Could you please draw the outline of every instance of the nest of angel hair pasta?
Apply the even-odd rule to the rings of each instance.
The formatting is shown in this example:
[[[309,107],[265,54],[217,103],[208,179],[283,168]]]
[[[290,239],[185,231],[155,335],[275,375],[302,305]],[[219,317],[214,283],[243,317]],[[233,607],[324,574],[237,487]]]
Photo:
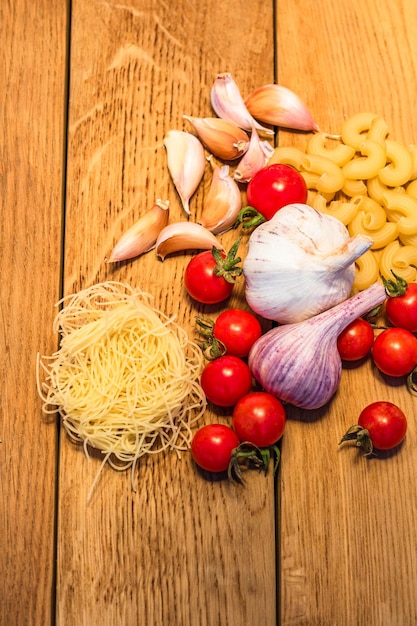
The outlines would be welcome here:
[[[38,357],[37,378],[44,413],[59,413],[64,427],[72,441],[83,444],[87,456],[89,446],[100,450],[104,455],[103,464],[107,462],[115,469],[134,468],[140,456],[170,450],[181,451],[189,448],[192,436],[191,427],[204,413],[206,400],[198,381],[203,365],[203,356],[199,347],[191,341],[179,325],[152,306],[152,296],[122,283],[108,281],[95,285],[61,300],[62,307],[54,320],[54,330],[60,334],[60,349],[49,357]]]

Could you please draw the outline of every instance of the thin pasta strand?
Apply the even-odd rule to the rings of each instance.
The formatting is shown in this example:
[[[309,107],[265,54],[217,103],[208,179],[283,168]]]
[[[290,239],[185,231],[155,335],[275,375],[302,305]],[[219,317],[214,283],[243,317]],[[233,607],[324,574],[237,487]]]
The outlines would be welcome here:
[[[204,365],[204,358],[197,344],[189,340],[187,333],[171,318],[152,307],[150,295],[122,283],[109,281],[95,285],[60,301],[64,305],[54,320],[54,328],[61,336],[60,347],[52,356],[38,357],[36,367],[37,385],[45,414],[59,413],[69,438],[76,443],[81,443],[87,456],[89,447],[99,449],[104,455],[99,474],[106,463],[116,470],[132,468],[132,490],[134,470],[140,456],[172,450],[178,453],[190,447],[193,426],[206,410],[206,399],[198,380]]]

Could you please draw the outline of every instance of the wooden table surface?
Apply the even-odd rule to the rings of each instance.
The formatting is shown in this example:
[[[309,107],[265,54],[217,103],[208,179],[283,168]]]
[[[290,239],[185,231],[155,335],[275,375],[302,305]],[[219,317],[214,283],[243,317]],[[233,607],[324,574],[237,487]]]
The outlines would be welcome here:
[[[120,626],[273,626],[411,626],[417,623],[416,400],[400,385],[387,385],[369,363],[343,372],[341,387],[330,407],[312,412],[291,409],[282,447],[282,461],[277,478],[251,473],[244,488],[200,478],[189,455],[164,454],[142,461],[137,472],[138,491],[133,494],[129,475],[105,467],[89,505],[86,499],[100,461],[90,459],[59,430],[56,420],[43,417],[35,379],[36,353],[51,354],[59,344],[51,326],[60,296],[111,278],[139,286],[154,295],[156,305],[192,333],[195,314],[204,311],[186,297],[181,278],[190,253],[160,261],[151,253],[125,264],[105,265],[104,259],[133,216],[151,207],[157,197],[170,199],[173,219],[185,218],[167,169],[163,138],[171,128],[188,129],[182,115],[211,116],[209,91],[217,72],[231,72],[243,94],[272,81],[291,88],[305,101],[322,130],[337,134],[345,117],[368,110],[382,115],[390,126],[392,139],[417,144],[416,86],[417,72],[417,3],[413,0],[280,0],[233,0],[229,2],[134,0],[113,1],[12,0],[1,4],[0,165],[1,368],[0,467],[0,626]],[[387,398],[399,404],[409,417],[409,431],[400,453],[370,460],[351,449],[337,448],[340,436],[366,403]],[[276,142],[305,148],[308,134],[278,131]],[[193,216],[200,215],[207,184],[192,199]],[[244,292],[240,287],[226,306],[242,305]],[[221,237],[227,247],[237,235],[233,231]],[[204,417],[207,422],[220,419],[211,408]]]

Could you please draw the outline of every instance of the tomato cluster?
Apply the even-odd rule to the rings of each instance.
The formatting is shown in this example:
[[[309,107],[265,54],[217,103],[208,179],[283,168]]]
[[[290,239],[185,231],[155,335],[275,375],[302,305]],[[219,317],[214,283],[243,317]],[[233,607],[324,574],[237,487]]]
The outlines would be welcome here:
[[[204,349],[211,346],[210,359],[203,370],[200,382],[208,400],[216,406],[229,408],[232,413],[231,426],[217,423],[205,425],[197,431],[192,440],[191,451],[195,463],[201,468],[209,472],[222,472],[228,469],[230,477],[240,479],[239,462],[243,459],[256,467],[267,467],[269,460],[269,448],[279,457],[279,451],[276,445],[283,435],[286,422],[286,412],[281,402],[266,392],[252,390],[252,376],[246,360],[252,346],[262,333],[262,328],[257,318],[248,311],[237,309],[230,309],[221,313],[214,323],[199,319],[199,333],[203,338],[202,345]],[[221,343],[223,352],[218,349],[217,342]]]
[[[276,448],[285,430],[286,412],[281,402],[267,392],[252,389],[253,380],[246,359],[253,344],[263,333],[257,317],[248,311],[237,309],[227,309],[220,314],[215,322],[197,317],[200,342],[208,361],[201,376],[201,385],[210,403],[231,410],[231,424],[209,424],[199,429],[193,437],[191,449],[193,459],[198,466],[209,472],[223,472],[231,467],[241,455],[258,467],[266,465],[263,451]],[[377,331],[367,319],[359,318],[347,326],[337,339],[337,348],[342,361],[359,363],[370,356],[375,367],[387,377],[411,377],[417,368],[417,284],[408,284],[394,275],[397,292],[391,292],[385,304],[386,318],[391,326]],[[305,203],[307,199],[307,188],[304,180],[297,170],[287,165],[275,164],[262,168],[247,185],[248,206],[243,209],[239,220],[244,227],[254,228],[263,221],[269,220],[283,207],[292,203]],[[196,255],[188,264],[184,276],[184,286],[190,297],[200,304],[209,305],[226,301],[232,293],[237,278],[242,272],[237,255],[239,239],[227,254],[214,248]],[[386,401],[377,401],[365,407],[359,417],[358,423],[349,429],[341,441],[354,440],[369,453],[374,449],[386,450],[398,446],[405,437],[407,421],[400,408]]]
[[[373,326],[365,319],[359,318],[347,326],[339,335],[337,341],[337,347],[342,361],[358,361],[371,354],[375,366],[384,374],[391,377],[400,377],[409,375],[417,366],[417,338],[414,333],[417,332],[417,284],[413,283],[407,286],[403,295],[389,296],[385,304],[386,317],[392,326],[384,329],[375,336]]]

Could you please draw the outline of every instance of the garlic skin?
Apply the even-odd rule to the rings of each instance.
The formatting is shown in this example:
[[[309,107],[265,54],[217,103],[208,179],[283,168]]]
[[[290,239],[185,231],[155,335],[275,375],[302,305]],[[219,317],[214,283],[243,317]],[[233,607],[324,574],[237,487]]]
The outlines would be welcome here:
[[[275,84],[268,84],[258,88],[249,95],[245,100],[245,104],[248,110],[253,117],[261,121],[275,126],[297,130],[319,132],[319,128],[306,106],[298,96],[288,88]]]
[[[190,122],[198,135],[201,141],[210,152],[217,157],[223,160],[234,160],[241,157],[247,150],[249,146],[249,136],[245,131],[229,121],[218,118],[199,118],[184,115],[183,117]]]
[[[224,248],[214,234],[199,223],[181,221],[166,225],[159,234],[155,246],[157,256],[163,261],[167,255],[182,251],[193,250],[209,250],[214,247],[223,252]]]
[[[264,389],[282,401],[304,409],[318,409],[331,400],[339,385],[342,373],[342,363],[337,347],[337,338],[348,324],[371,310],[383,302],[388,297],[382,283],[374,283],[370,287],[330,309],[305,321],[276,327],[261,336],[252,347],[249,354],[248,363],[254,377]]]
[[[274,131],[261,125],[258,121],[254,119],[248,110],[238,87],[231,74],[227,72],[217,75],[211,89],[210,97],[212,108],[219,117],[234,123],[241,128],[250,131],[253,126],[259,131],[267,135],[273,135]]]
[[[221,234],[230,229],[235,223],[242,205],[242,199],[240,190],[237,184],[229,174],[230,169],[228,165],[219,166],[214,163],[212,157],[208,158],[212,166],[213,172],[211,185],[203,207],[200,224],[216,235]]]
[[[190,214],[189,201],[203,178],[206,163],[204,149],[199,139],[192,134],[181,130],[170,130],[164,138],[164,143],[167,153],[167,163],[170,174],[181,200],[182,205],[188,216]]]
[[[234,179],[239,182],[246,183],[250,181],[258,171],[266,165],[274,152],[274,148],[266,141],[261,141],[255,128],[253,127],[248,150],[244,155],[234,173]]]
[[[133,258],[149,251],[154,248],[159,234],[168,223],[169,217],[169,201],[165,201],[157,199],[156,204],[132,225],[120,238],[111,252],[110,257],[104,261],[109,263],[123,261]]]
[[[355,275],[355,260],[372,246],[373,240],[365,235],[350,237],[347,228],[337,219],[332,216],[324,214],[305,204],[292,204],[284,207],[275,214],[272,219],[258,226],[252,233],[249,240],[249,250],[243,265],[245,279],[246,299],[250,307],[258,314],[267,319],[274,320],[281,324],[300,322],[334,306],[347,298],[350,294]]]

